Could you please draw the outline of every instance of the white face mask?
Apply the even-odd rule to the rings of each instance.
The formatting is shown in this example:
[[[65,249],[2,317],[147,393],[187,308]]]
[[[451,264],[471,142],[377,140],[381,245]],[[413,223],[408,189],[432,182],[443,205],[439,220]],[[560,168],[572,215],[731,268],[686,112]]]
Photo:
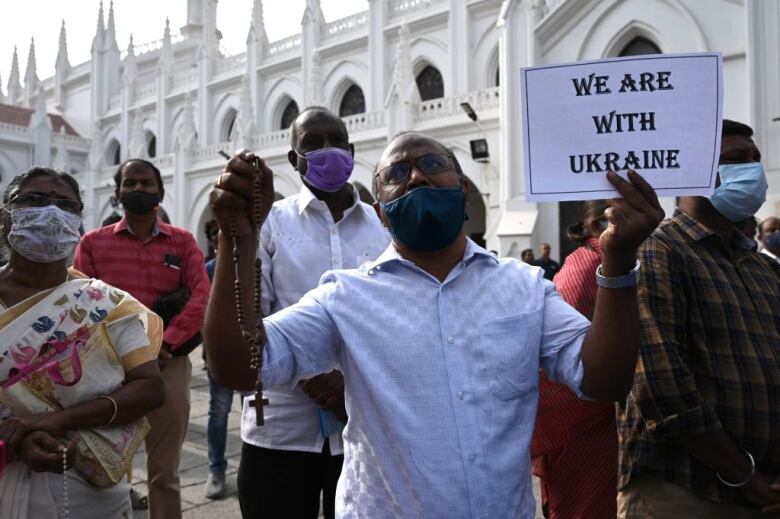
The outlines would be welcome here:
[[[42,207],[34,207],[11,209],[12,226],[7,238],[10,246],[17,252],[27,259],[37,263],[49,263],[61,260],[69,256],[74,250],[80,240],[80,228],[82,220],[80,216],[65,211],[54,205]]]

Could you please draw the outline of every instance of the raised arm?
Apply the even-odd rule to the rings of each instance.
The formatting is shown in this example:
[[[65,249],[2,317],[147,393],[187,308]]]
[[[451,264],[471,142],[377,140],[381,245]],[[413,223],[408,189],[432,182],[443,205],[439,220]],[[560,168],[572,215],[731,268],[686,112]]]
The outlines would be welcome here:
[[[249,329],[253,329],[255,324],[253,273],[258,241],[258,232],[269,212],[273,201],[273,173],[261,160],[262,180],[261,221],[254,222],[250,211],[253,206],[252,191],[254,153],[242,152],[229,161],[210,195],[210,204],[220,227],[218,249],[214,277],[204,323],[204,343],[207,349],[210,373],[219,385],[234,389],[248,391],[253,389],[257,374],[251,369],[248,345],[242,337],[237,318],[234,282],[235,278],[234,255],[238,258],[238,274],[242,289],[244,321]],[[235,224],[237,250],[235,252],[229,231],[231,218]]]
[[[639,312],[637,298],[637,287],[626,288],[599,288],[591,327],[582,346],[581,355],[584,371],[582,390],[590,399],[622,402],[631,389],[640,342]],[[608,179],[624,198],[610,201],[610,206],[605,213],[609,224],[600,237],[600,244],[603,252],[602,273],[605,277],[617,277],[627,274],[635,265],[638,248],[663,219],[664,214],[653,188],[639,175],[631,170],[628,182],[612,172],[608,173]]]

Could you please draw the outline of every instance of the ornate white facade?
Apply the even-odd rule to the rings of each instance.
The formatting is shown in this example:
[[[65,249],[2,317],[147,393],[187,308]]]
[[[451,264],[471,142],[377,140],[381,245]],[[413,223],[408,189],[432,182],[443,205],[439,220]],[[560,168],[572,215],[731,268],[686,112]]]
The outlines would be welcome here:
[[[475,188],[470,198],[471,232],[484,235],[489,248],[513,255],[544,240],[552,244],[554,257],[559,251],[560,205],[525,203],[523,195],[519,71],[522,66],[615,56],[633,44],[653,45],[663,52],[722,51],[724,59],[726,117],[752,124],[770,176],[770,198],[760,216],[780,212],[780,122],[773,119],[780,117],[780,0],[367,0],[367,11],[326,23],[318,0],[307,0],[299,34],[271,43],[266,36],[262,0],[255,0],[244,52],[229,56],[221,49],[215,0],[188,0],[188,23],[175,35],[165,21],[162,40],[120,49],[116,40],[113,7],[106,17],[101,3],[90,61],[73,66],[69,62],[63,25],[54,77],[39,81],[33,58],[21,83],[17,64],[0,102],[33,108],[39,96],[51,113],[62,115],[83,138],[48,130],[42,101],[27,127],[0,122],[0,169],[4,182],[33,163],[46,162],[77,171],[88,206],[87,227],[94,227],[111,212],[115,163],[131,156],[151,157],[161,168],[166,186],[165,207],[173,222],[200,235],[207,215],[207,194],[224,161],[217,153],[248,146],[266,157],[275,174],[276,191],[285,196],[298,191],[299,179],[288,163],[289,131],[281,126],[293,109],[319,103],[338,113],[345,102],[354,109],[362,91],[365,112],[344,117],[356,149],[355,183],[370,187],[371,172],[387,140],[402,129],[417,129],[450,144]],[[469,140],[487,138],[491,162],[478,163],[471,159]],[[478,115],[477,125],[460,108],[467,101]],[[436,90],[443,87],[443,97],[421,100]],[[674,200],[664,201],[670,211]]]

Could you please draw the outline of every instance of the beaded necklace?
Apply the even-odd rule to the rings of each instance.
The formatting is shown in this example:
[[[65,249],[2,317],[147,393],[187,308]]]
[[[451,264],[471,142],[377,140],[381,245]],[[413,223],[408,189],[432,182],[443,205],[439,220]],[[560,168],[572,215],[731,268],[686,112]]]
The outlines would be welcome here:
[[[253,277],[254,295],[255,326],[252,332],[246,329],[244,318],[243,290],[240,279],[237,225],[235,216],[231,215],[229,221],[229,235],[232,241],[233,251],[232,257],[234,268],[234,290],[237,318],[242,338],[249,344],[250,362],[250,368],[256,372],[255,383],[255,398],[251,405],[255,408],[256,416],[256,425],[261,427],[264,423],[264,414],[263,407],[270,402],[262,396],[263,387],[260,376],[262,368],[263,327],[261,309],[261,261],[259,257],[255,257]],[[252,187],[253,205],[252,210],[253,222],[256,226],[260,222],[262,211],[262,172],[260,168],[260,158],[253,159],[254,172]]]

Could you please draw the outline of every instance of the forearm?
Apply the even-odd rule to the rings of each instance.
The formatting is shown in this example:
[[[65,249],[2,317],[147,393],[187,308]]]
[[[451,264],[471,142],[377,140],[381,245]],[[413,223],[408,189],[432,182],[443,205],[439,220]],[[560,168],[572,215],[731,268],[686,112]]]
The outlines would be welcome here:
[[[90,401],[65,409],[55,412],[52,421],[55,425],[55,432],[60,432],[101,427],[106,425],[117,426],[125,425],[136,421],[163,404],[165,400],[165,389],[161,378],[130,380],[115,391],[107,395],[116,402],[116,416],[114,416],[114,404],[107,398],[96,398]]]
[[[723,431],[723,430],[719,430],[697,435],[686,435],[678,437],[677,441],[684,446],[690,455],[720,475],[727,481],[736,483],[744,481],[751,474],[751,465],[744,451]]]
[[[219,237],[219,245],[213,281],[204,324],[204,343],[207,349],[208,362],[211,375],[219,385],[238,390],[250,390],[254,388],[257,375],[250,367],[250,357],[247,341],[242,337],[236,308],[234,279],[235,269],[233,262],[233,244],[231,238],[221,231]],[[253,275],[257,243],[256,235],[252,234],[238,238],[239,252],[239,276],[243,300],[243,318],[247,331],[253,331],[255,319]]]
[[[581,357],[584,369],[582,389],[587,396],[596,400],[622,402],[630,390],[632,385],[640,339],[639,317],[636,287],[619,289],[599,288],[591,327],[582,347]]]

